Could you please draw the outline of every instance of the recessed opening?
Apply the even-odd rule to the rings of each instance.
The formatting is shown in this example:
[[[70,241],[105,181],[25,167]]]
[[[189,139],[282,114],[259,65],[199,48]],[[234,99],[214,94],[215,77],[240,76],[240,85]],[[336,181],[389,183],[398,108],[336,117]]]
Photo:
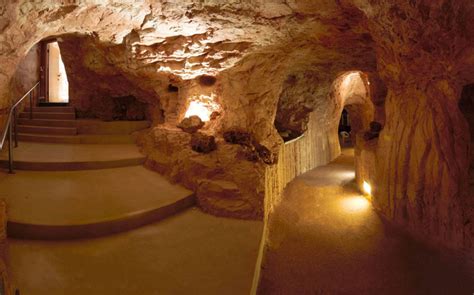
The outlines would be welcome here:
[[[341,147],[350,147],[354,144],[352,144],[351,135],[351,123],[349,113],[346,109],[343,109],[340,120],[339,124],[338,131]]]
[[[168,92],[178,92],[179,88],[178,87],[171,84],[169,84],[168,87]]]
[[[278,102],[274,125],[279,134],[284,141],[287,142],[302,136],[307,130],[311,112],[315,111],[313,103],[314,95],[317,91],[317,83],[314,83],[315,73],[310,71],[289,74],[283,84],[282,92],[280,94]]]
[[[201,85],[206,86],[211,86],[215,84],[217,80],[215,77],[207,75],[203,75],[199,77],[199,81]]]

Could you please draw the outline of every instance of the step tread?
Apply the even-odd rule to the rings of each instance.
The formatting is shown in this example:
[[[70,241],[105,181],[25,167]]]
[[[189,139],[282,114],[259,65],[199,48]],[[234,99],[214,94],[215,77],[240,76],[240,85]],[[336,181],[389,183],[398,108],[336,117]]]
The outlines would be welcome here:
[[[20,141],[14,153],[14,170],[56,171],[92,170],[132,166],[144,164],[145,156],[141,154],[135,144],[77,144],[45,143]],[[0,166],[6,168],[8,164],[8,154],[6,149],[0,152]]]
[[[51,126],[33,125],[20,124],[16,125],[20,128],[21,127],[35,128],[44,129],[63,130],[77,130],[77,127],[67,127],[55,126]]]
[[[26,125],[21,125],[19,124],[17,129],[19,133],[19,134],[23,133],[31,133],[45,135],[77,135],[78,132],[76,127],[62,127],[48,126]]]
[[[75,119],[47,119],[35,118],[31,119],[27,118],[18,118],[18,120],[27,120],[31,121],[46,122],[50,121],[57,122],[77,122],[77,120]]]
[[[119,160],[144,158],[135,144],[67,144],[43,143],[20,141],[17,149],[16,147],[14,155],[16,161],[39,163],[61,163],[84,162],[116,161]],[[0,160],[5,160],[9,158],[6,150],[0,152]]]
[[[43,126],[60,125],[74,125],[72,126],[67,126],[70,127],[76,127],[78,122],[74,119],[67,120],[61,119],[39,119],[35,118],[31,119],[27,118],[18,118],[18,124],[25,125]],[[57,126],[60,127],[66,127],[64,126]]]
[[[65,112],[37,112],[33,112],[33,115],[37,114],[46,115],[50,115],[52,114],[57,115],[61,114],[62,115],[71,115],[75,113]],[[26,115],[30,115],[30,113],[28,112],[22,111],[24,112],[20,112],[20,114]]]
[[[33,112],[32,114],[34,120],[36,118],[41,119],[43,118],[37,118],[39,117],[48,117],[46,116],[55,117],[61,116],[66,117],[70,117],[73,119],[75,119],[75,113],[55,112]],[[19,115],[20,117],[24,117],[28,118],[30,117],[30,113],[28,112],[20,112]]]
[[[162,176],[141,166],[133,166],[92,171],[71,171],[58,173],[54,172],[19,171],[14,175],[8,175],[3,179],[0,194],[6,195],[9,206],[9,233],[18,237],[29,238],[64,239],[86,237],[92,235],[104,235],[129,229],[150,223],[170,216],[194,204],[194,197],[192,192],[179,185],[171,184]],[[100,186],[90,185],[99,182]],[[136,194],[138,186],[140,194]]]
[[[61,107],[57,106],[59,107],[34,107],[33,109],[33,113],[37,112],[46,113],[50,112],[51,113],[75,113],[75,108],[71,107]],[[27,107],[22,111],[29,113],[31,108]]]
[[[117,144],[134,143],[133,136],[129,135],[122,135],[108,134],[100,135],[88,134],[66,135],[49,134],[33,133],[23,133],[19,132],[18,135],[19,140],[25,141],[42,142],[58,143],[93,144]]]
[[[37,201],[39,206],[55,208],[60,202],[62,210],[72,211],[68,215],[55,210],[56,214],[51,215],[41,210],[25,210],[17,211],[14,206],[8,219],[27,223],[59,225],[66,223],[71,224],[85,224],[94,222],[96,218],[100,220],[104,217],[113,217],[121,213],[144,208],[136,203],[136,198],[131,198],[136,195],[136,185],[130,184],[142,184],[141,189],[144,194],[140,194],[142,203],[153,207],[157,204],[167,203],[192,194],[192,192],[179,185],[169,183],[164,177],[141,166],[105,169],[100,171],[73,171],[61,173],[50,172],[20,171],[15,175],[4,180],[0,189],[6,195],[11,190],[15,191],[15,197],[19,201],[22,196],[31,196],[29,208]],[[85,212],[73,205],[87,206],[91,204],[77,204],[81,199],[93,203],[102,203],[104,197],[116,201],[121,200],[128,203],[123,207],[106,207],[100,206],[92,208],[95,212]],[[97,182],[98,178],[101,182],[100,188],[91,190],[91,183]],[[31,188],[36,187],[35,194],[31,194]],[[63,198],[66,191],[68,198]],[[69,202],[72,206],[64,206]],[[85,213],[90,214],[89,216],[84,216]]]
[[[19,132],[18,135],[21,136],[31,136],[44,137],[61,138],[75,138],[79,136],[77,135],[63,135],[51,134],[47,134],[29,133],[25,133]]]

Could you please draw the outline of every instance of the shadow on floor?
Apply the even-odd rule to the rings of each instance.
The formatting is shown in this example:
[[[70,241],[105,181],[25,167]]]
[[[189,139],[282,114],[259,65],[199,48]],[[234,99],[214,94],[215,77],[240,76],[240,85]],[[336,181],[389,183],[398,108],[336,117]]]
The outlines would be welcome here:
[[[353,155],[346,153],[327,166],[317,168],[302,175],[289,184],[285,190],[282,203],[276,207],[269,220],[269,237],[266,247],[258,293],[265,294],[472,294],[474,290],[474,280],[468,273],[473,270],[461,261],[443,256],[438,252],[412,239],[381,219],[366,199],[359,194],[354,185]]]

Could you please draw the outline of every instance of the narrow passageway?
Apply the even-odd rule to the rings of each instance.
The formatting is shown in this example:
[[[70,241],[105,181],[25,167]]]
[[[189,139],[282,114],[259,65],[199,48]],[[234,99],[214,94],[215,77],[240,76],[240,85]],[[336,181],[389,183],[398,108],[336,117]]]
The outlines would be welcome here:
[[[339,158],[325,166],[314,169],[298,177],[287,186],[281,204],[276,207],[269,220],[269,238],[263,262],[259,294],[471,294],[474,286],[474,281],[459,261],[454,261],[415,241],[383,222],[370,203],[354,188],[354,174],[353,149],[345,149]]]

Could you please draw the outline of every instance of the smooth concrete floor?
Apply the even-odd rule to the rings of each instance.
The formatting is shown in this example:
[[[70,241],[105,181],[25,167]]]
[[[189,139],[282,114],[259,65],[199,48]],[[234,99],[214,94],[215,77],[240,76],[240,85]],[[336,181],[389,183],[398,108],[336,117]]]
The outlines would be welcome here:
[[[100,161],[112,161],[135,158],[141,158],[145,157],[138,151],[136,144],[64,144],[46,143],[24,142],[19,142],[19,146],[14,149],[14,158],[16,161],[35,162],[77,162]],[[8,149],[4,148],[0,153],[0,160],[8,160]]]
[[[178,185],[171,184],[162,176],[141,166],[126,167],[96,170],[51,172],[47,171],[18,171],[12,175],[4,172],[0,172],[0,198],[6,200],[9,220],[28,224],[51,225],[76,225],[100,222],[106,220],[112,220],[132,213],[156,208],[173,203],[192,194],[192,192]]]
[[[418,242],[384,222],[374,210],[369,202],[358,193],[350,183],[354,177],[353,158],[352,151],[346,151],[336,161],[326,166],[317,168],[302,175],[289,184],[285,191],[281,204],[276,207],[269,220],[269,235],[264,256],[258,293],[263,294],[301,295],[308,294],[474,294],[473,268],[465,261],[441,255],[438,251]]]
[[[220,218],[205,214],[198,209],[192,208],[160,222],[127,232],[97,239],[69,241],[33,241],[8,239],[7,264],[13,280],[22,295],[123,295],[212,294],[247,295],[250,291],[262,230],[262,222]]]

